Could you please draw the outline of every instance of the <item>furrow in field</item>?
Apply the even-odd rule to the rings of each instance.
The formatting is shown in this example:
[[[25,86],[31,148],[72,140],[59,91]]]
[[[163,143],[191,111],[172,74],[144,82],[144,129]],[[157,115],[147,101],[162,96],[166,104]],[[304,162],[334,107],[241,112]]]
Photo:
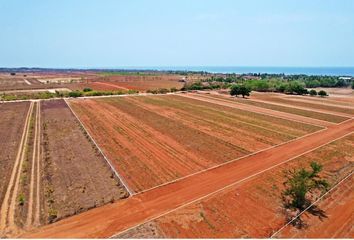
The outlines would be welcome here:
[[[212,118],[205,114],[190,113],[189,111],[181,110],[177,108],[162,107],[165,102],[163,98],[157,100],[154,96],[153,102],[149,101],[138,101],[140,98],[131,98],[129,99],[138,103],[136,104],[146,109],[155,112],[164,117],[177,120],[187,126],[192,127],[200,131],[213,136],[221,140],[224,140],[232,144],[237,148],[244,151],[251,152],[277,144],[283,141],[289,140],[295,136],[278,133],[269,129],[265,129],[256,125],[250,125],[245,122],[235,121],[231,118],[224,117],[216,116]],[[165,99],[171,103],[171,99]],[[247,141],[243,140],[247,138]]]
[[[189,173],[194,170],[201,169],[212,164],[205,160],[188,151],[180,144],[171,138],[165,135],[136,119],[122,112],[117,108],[108,104],[104,104],[100,107],[93,101],[89,104],[85,104],[85,107],[75,108],[75,104],[72,104],[77,113],[81,116],[81,119],[94,136],[98,136],[97,139],[108,156],[115,161],[115,167],[119,169],[126,178],[138,189],[144,187],[150,187],[153,185],[143,186],[149,184],[148,180],[155,179],[155,184],[160,184],[164,182]],[[108,143],[105,139],[105,143],[101,142],[102,137],[109,132],[113,136]],[[93,121],[95,126],[102,123],[104,127],[100,133],[92,124]],[[99,118],[94,117],[102,107],[107,110],[99,114]],[[86,116],[92,117],[92,122]],[[105,125],[110,122],[110,126]]]
[[[200,114],[207,114],[214,119],[217,113],[221,114],[223,118],[218,118],[218,122],[224,118],[228,118],[236,120],[240,122],[259,126],[264,128],[271,129],[277,132],[284,133],[297,136],[301,136],[318,130],[324,128],[304,123],[282,118],[268,114],[262,114],[268,112],[263,109],[260,113],[251,111],[249,108],[243,110],[236,107],[240,106],[240,105],[226,105],[216,101],[214,102],[205,101],[204,99],[188,98],[184,97],[182,95],[168,96],[174,100],[183,103],[187,106],[199,106],[190,110],[196,111]],[[237,104],[233,100],[231,103]],[[241,105],[242,109],[243,105]]]
[[[188,94],[181,95],[183,94],[179,95],[188,98],[190,98],[217,104],[231,107],[244,110],[263,114],[270,115],[275,117],[282,118],[289,120],[298,121],[303,123],[312,124],[318,126],[322,126],[327,127],[333,125],[333,123],[323,120],[308,117],[294,114],[292,113],[282,112],[270,109],[267,109],[259,107],[254,106],[250,106],[246,104],[241,104],[236,102],[232,102],[228,99],[224,99],[220,98],[216,99],[213,97],[208,97],[204,95]]]
[[[289,98],[282,97],[272,96],[270,97],[261,97],[257,100],[260,100],[277,104],[281,104],[294,107],[301,108],[307,110],[313,110],[329,114],[335,114],[340,115],[340,113],[344,115],[344,113],[346,117],[354,115],[354,109],[335,106],[331,106],[323,104],[319,104],[314,102],[310,102],[308,101],[306,102],[300,101],[294,98]]]

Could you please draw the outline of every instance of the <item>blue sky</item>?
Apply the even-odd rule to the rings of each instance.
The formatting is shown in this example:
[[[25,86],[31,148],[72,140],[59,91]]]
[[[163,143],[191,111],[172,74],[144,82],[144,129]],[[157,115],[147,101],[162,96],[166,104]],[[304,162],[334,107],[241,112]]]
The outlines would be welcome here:
[[[123,1],[113,0],[0,0],[0,67],[113,67],[136,66],[354,66],[354,1],[350,0],[224,0],[129,0]]]

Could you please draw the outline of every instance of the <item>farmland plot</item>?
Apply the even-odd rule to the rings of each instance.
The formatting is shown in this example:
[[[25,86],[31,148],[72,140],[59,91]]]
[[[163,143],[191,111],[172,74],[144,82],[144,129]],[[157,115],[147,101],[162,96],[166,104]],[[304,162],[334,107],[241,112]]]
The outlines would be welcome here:
[[[350,118],[348,117],[338,116],[338,115],[326,113],[312,111],[303,109],[295,108],[288,106],[284,106],[273,104],[271,103],[273,102],[263,102],[253,101],[252,99],[230,98],[221,97],[221,96],[212,95],[210,96],[204,96],[204,97],[216,99],[222,99],[222,100],[236,103],[240,103],[249,105],[273,110],[302,116],[310,118],[312,118],[329,122],[334,123],[339,123],[348,119]]]
[[[251,153],[295,138],[321,129],[318,127],[259,114],[206,103],[177,96],[152,96],[150,97],[136,97],[110,98],[91,100],[74,100],[69,103],[108,157],[112,160],[116,168],[124,177],[132,189],[137,192],[148,189],[226,162]]]
[[[310,103],[312,102],[307,101],[307,102],[296,100],[296,98],[292,98],[288,97],[289,98],[271,97],[266,98],[266,100],[270,102],[286,104],[291,105],[295,107],[302,107],[311,108],[315,110],[326,110],[339,113],[344,113],[354,115],[354,109],[336,106],[321,104],[314,102]]]
[[[49,222],[54,221],[86,210],[98,206],[126,197],[127,197],[127,192],[115,176],[101,155],[89,139],[68,107],[63,100],[43,101],[42,112],[43,124],[42,128],[43,134],[43,197],[43,222]]]
[[[269,237],[286,223],[288,217],[283,205],[281,194],[284,189],[285,171],[303,166],[308,168],[310,162],[315,161],[324,165],[322,176],[333,186],[354,171],[354,151],[352,147],[354,143],[354,135],[352,134],[330,143],[271,170],[220,192],[215,193],[204,199],[191,204],[115,236],[119,238],[163,237],[170,238],[236,238],[247,237],[260,238]],[[302,218],[305,224],[309,224],[309,230],[314,225],[316,233],[328,233],[321,236],[328,238],[333,236],[345,238],[353,235],[352,222],[353,218],[352,214],[340,214],[334,215],[334,210],[339,211],[345,206],[351,207],[352,198],[346,196],[352,194],[350,185],[354,178],[350,178],[344,184],[341,191],[335,191],[326,198],[326,205],[320,203],[317,216],[307,212],[307,217]],[[277,236],[286,237],[293,236],[298,237],[311,236],[302,234],[307,232],[299,231],[292,225],[286,232]],[[333,231],[326,231],[328,226],[334,224],[341,227]],[[333,217],[326,212],[330,210],[333,216],[343,216],[340,218]],[[311,197],[315,199],[319,196],[315,194]]]

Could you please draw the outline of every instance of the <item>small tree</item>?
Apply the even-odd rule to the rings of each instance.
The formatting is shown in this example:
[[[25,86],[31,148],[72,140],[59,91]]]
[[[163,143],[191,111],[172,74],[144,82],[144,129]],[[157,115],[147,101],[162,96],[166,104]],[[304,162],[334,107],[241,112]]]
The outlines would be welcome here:
[[[323,90],[320,90],[318,93],[319,96],[322,97],[328,96],[327,92]]]
[[[309,94],[312,96],[316,96],[317,95],[317,91],[313,89],[309,91]]]
[[[243,98],[250,95],[251,89],[248,87],[244,85],[242,85],[236,84],[231,87],[230,95],[238,97],[236,96],[238,95],[242,95]]]
[[[238,85],[234,85],[231,87],[230,94],[232,96],[236,96],[236,98],[238,94],[239,95],[241,91],[240,90],[240,85],[236,84]]]
[[[293,170],[288,172],[287,177],[287,181],[284,183],[287,189],[283,192],[285,199],[286,205],[297,209],[302,210],[306,208],[311,202],[307,199],[308,194],[314,191],[314,190],[318,190],[325,191],[329,186],[328,182],[320,177],[319,174],[322,169],[322,165],[315,162],[311,162],[310,167],[311,165],[311,170],[309,171],[303,168],[299,170]]]

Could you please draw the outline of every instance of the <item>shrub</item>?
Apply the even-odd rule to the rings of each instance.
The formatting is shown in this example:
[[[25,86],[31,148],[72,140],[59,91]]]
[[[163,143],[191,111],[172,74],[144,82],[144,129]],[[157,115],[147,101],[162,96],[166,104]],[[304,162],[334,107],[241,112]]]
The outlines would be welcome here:
[[[313,89],[309,91],[309,94],[312,96],[316,96],[317,95],[317,91]]]
[[[328,96],[327,92],[323,90],[320,90],[318,93],[319,96],[322,97]]]
[[[179,90],[175,87],[171,87],[173,88],[170,88],[170,92],[177,92]]]
[[[82,93],[79,91],[71,91],[73,92],[69,92],[69,97],[75,97],[73,98],[80,97],[82,96]]]
[[[85,92],[89,92],[93,90],[90,88],[84,88],[83,91]]]
[[[22,193],[19,195],[18,202],[19,200],[19,205],[23,206],[25,202],[25,198],[23,194]]]

